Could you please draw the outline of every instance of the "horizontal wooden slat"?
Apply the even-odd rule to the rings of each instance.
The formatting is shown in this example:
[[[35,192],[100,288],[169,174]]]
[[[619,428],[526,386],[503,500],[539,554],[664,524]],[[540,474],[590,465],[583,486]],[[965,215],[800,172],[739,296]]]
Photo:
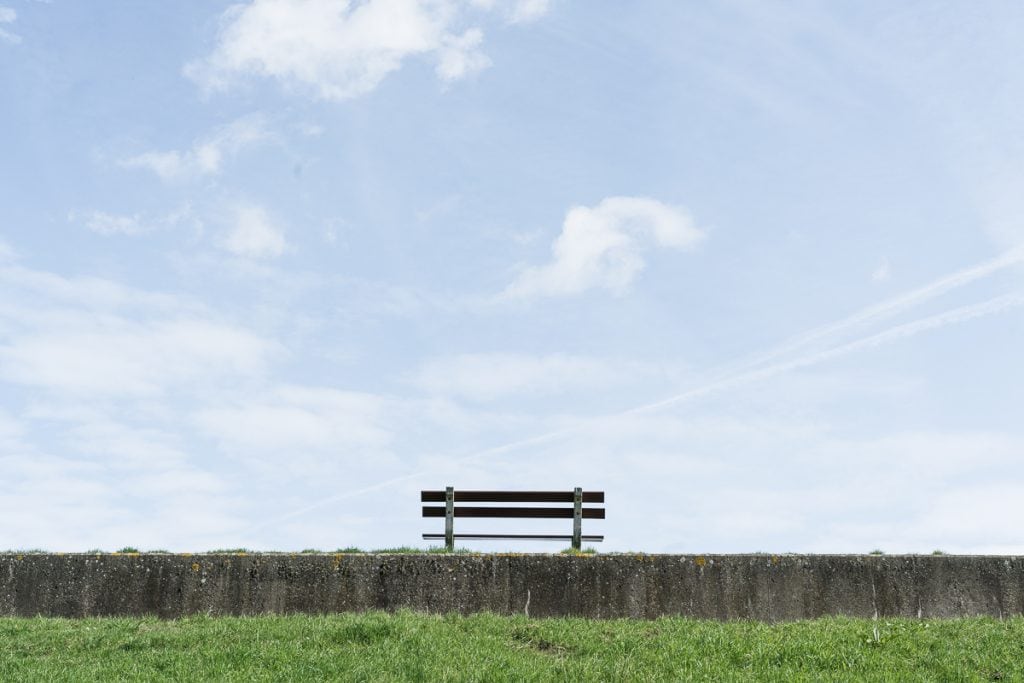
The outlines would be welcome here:
[[[488,539],[497,540],[510,539],[533,540],[572,541],[572,535],[544,535],[522,534],[454,534],[454,539],[471,539],[484,540]],[[601,535],[583,535],[580,539],[584,542],[603,542],[605,536]],[[445,539],[444,533],[425,533],[421,536],[426,540]]]
[[[561,519],[573,518],[574,510],[568,507],[492,507],[454,506],[454,517],[501,518],[557,518]],[[582,508],[582,517],[586,519],[605,519],[605,508]],[[445,508],[438,506],[423,506],[423,517],[445,517]]]
[[[453,499],[457,502],[493,502],[497,503],[506,502],[566,503],[574,503],[574,491],[472,491],[455,489]],[[421,491],[421,502],[445,502],[445,491]],[[583,491],[583,503],[604,503],[604,491]]]

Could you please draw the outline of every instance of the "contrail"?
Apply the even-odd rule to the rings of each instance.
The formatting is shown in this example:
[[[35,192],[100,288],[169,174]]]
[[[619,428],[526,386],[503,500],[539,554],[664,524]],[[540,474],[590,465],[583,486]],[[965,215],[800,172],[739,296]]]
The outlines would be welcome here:
[[[269,521],[248,528],[245,533],[251,533],[297,517],[335,502],[355,497],[426,475],[426,471],[421,470],[382,481],[365,487],[344,492],[322,499]],[[563,429],[543,434],[485,449],[457,459],[450,464],[462,463],[489,456],[498,455],[524,447],[547,442],[572,433],[578,431],[578,427],[568,427]]]
[[[803,347],[811,343],[905,311],[925,301],[1024,261],[1024,247],[1018,247],[986,262],[956,272],[919,288],[869,307],[843,319],[811,330],[782,345],[749,360],[743,365],[754,368],[732,373],[701,386],[660,400],[594,419],[604,420],[653,411],[739,385],[768,378],[796,369],[810,366],[864,349],[875,347],[937,328],[1004,311],[1024,304],[1024,294],[1014,293],[999,296],[980,303],[957,307],[938,314],[895,326],[884,331],[802,357],[761,367],[757,366]],[[362,495],[429,474],[421,470],[322,499],[277,518],[249,528],[248,534],[289,520],[338,501]],[[475,452],[454,460],[450,464],[459,464],[551,441],[584,429],[591,421]]]
[[[810,330],[790,339],[779,346],[733,364],[732,369],[724,368],[724,374],[730,375],[742,368],[754,367],[799,350],[814,342],[828,339],[871,323],[890,318],[936,297],[994,274],[1002,270],[1024,262],[1024,245],[1019,245],[987,261],[959,270],[913,290],[865,308],[845,318]]]
[[[605,418],[653,411],[727,388],[767,378],[796,369],[810,366],[863,349],[875,347],[933,329],[1000,312],[1024,304],[1024,294],[1010,293],[979,303],[959,307],[931,316],[895,326],[884,331],[799,358],[736,374],[694,389],[654,402],[633,408]]]
[[[595,420],[604,420],[653,411],[739,385],[769,378],[795,369],[811,366],[864,349],[875,347],[937,328],[1001,312],[1024,304],[1024,294],[1013,293],[997,297],[980,303],[954,308],[938,314],[899,325],[866,337],[800,358],[741,373],[658,401],[613,414],[590,419],[586,423],[485,449],[457,459],[450,464],[460,464],[490,456],[498,455],[524,447],[548,442],[580,431]],[[269,521],[249,528],[248,534],[289,520],[338,501],[359,496],[428,474],[424,469],[326,498]]]

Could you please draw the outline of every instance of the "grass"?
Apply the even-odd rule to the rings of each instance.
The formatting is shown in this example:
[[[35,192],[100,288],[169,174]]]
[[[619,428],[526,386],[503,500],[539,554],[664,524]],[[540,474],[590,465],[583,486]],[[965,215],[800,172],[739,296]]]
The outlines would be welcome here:
[[[64,619],[0,619],[0,680],[197,680],[508,681],[645,681],[718,680],[796,681],[905,680],[967,681],[1024,680],[1024,619],[893,620],[877,621],[836,618],[772,625],[753,622],[722,623],[671,618],[648,621],[625,620],[535,619],[486,615],[440,617],[405,612],[394,615],[379,613],[322,616],[196,617],[164,622],[154,618]]]

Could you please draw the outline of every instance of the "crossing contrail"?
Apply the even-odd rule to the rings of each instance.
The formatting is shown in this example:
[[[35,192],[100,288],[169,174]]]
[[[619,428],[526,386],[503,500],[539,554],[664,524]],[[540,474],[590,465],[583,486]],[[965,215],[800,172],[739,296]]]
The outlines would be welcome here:
[[[1012,293],[999,296],[979,303],[953,308],[938,314],[895,326],[881,332],[804,356],[739,373],[661,400],[632,408],[614,416],[650,412],[734,386],[764,379],[793,370],[814,365],[864,349],[875,347],[937,328],[1000,312],[1024,304],[1024,294]]]
[[[988,261],[952,273],[924,286],[865,308],[845,318],[810,330],[777,347],[742,362],[742,369],[728,373],[703,385],[660,400],[588,420],[584,423],[477,451],[453,460],[451,464],[461,464],[548,442],[581,431],[595,420],[604,420],[655,411],[740,385],[765,379],[801,368],[808,367],[859,351],[877,347],[935,329],[1002,312],[1024,304],[1024,293],[1013,292],[980,302],[949,309],[940,313],[891,327],[882,331],[788,360],[772,361],[804,348],[811,344],[902,313],[924,302],[1024,261],[1024,247],[1018,247]],[[324,498],[276,518],[249,528],[247,534],[290,520],[335,502],[363,495],[429,474],[420,470]]]
[[[741,360],[722,370],[722,374],[730,375],[742,368],[751,368],[803,349],[811,344],[839,336],[870,324],[885,320],[918,306],[927,301],[1016,265],[1024,263],[1024,245],[1019,245],[989,260],[951,273],[920,287],[870,306],[839,320],[811,329],[788,340],[777,347]]]

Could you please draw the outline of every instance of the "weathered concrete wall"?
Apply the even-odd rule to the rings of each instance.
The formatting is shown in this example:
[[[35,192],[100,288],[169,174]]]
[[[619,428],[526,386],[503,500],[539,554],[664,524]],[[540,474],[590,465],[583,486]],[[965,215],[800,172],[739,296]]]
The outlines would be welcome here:
[[[155,615],[168,618],[197,613],[240,615],[410,609],[432,613],[489,611],[504,614],[528,612],[530,616],[653,617],[672,615],[717,619],[793,620],[827,615],[932,617],[1024,615],[1024,558],[991,556],[663,555],[490,555],[328,554],[172,555],[0,554],[0,615],[34,616]]]

